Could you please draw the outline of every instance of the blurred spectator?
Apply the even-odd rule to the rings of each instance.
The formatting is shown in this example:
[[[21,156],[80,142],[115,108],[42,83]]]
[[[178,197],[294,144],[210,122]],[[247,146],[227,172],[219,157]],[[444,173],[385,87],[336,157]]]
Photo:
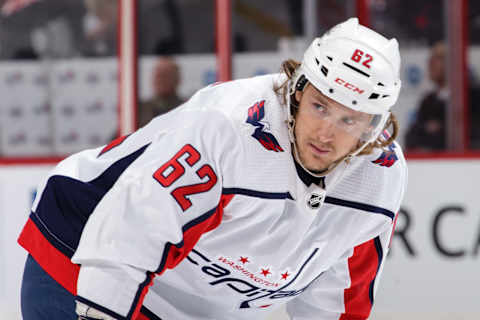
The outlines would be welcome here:
[[[295,36],[303,36],[304,32],[303,17],[303,5],[304,7],[303,1],[287,0],[285,0],[289,14],[289,20],[292,31]]]
[[[74,0],[20,1],[0,1],[0,59],[24,59],[47,58],[66,58],[78,55],[79,49],[83,40],[81,29],[81,19],[85,10],[82,2]]]
[[[480,87],[471,80],[470,94],[469,98],[470,106],[470,126],[469,124],[470,130],[470,149],[480,149]]]
[[[156,62],[153,72],[152,84],[154,95],[150,100],[140,103],[137,114],[137,127],[139,128],[145,125],[154,117],[165,113],[186,101],[177,94],[177,89],[180,83],[180,75],[179,68],[173,58],[169,57],[160,57]]]
[[[83,0],[87,9],[87,13],[84,17],[83,25],[86,42],[83,49],[86,56],[111,56],[116,55],[117,43],[116,45],[117,35],[117,19],[118,15],[117,8],[117,0]]]
[[[430,79],[434,85],[434,89],[428,93],[422,100],[413,123],[409,128],[406,135],[406,150],[411,151],[445,150],[446,146],[446,123],[445,118],[447,101],[448,103],[449,93],[446,83],[445,61],[446,57],[446,45],[442,42],[438,42],[431,49],[428,67],[428,74]]]
[[[31,47],[27,47],[23,48],[20,48],[16,50],[13,54],[12,59],[15,60],[35,60],[39,58],[37,52]]]
[[[428,0],[405,1],[403,0],[369,0],[371,20],[373,25],[382,30],[391,36],[395,36],[402,45],[403,48],[421,45],[431,45],[445,38],[445,28],[444,1]]]
[[[183,30],[182,19],[180,9],[181,2],[174,0],[142,0],[138,2],[139,16],[142,18],[138,20],[138,29],[139,45],[138,49],[140,54],[167,55],[177,54],[183,52]],[[191,1],[187,1],[187,5],[191,5]]]

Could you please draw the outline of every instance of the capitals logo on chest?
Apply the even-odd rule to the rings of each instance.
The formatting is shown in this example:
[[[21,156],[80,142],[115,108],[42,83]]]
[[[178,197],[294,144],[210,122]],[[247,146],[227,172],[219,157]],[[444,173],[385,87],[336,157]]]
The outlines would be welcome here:
[[[261,121],[265,116],[265,109],[264,107],[265,103],[265,99],[256,103],[248,109],[248,116],[246,122],[256,127],[254,133],[251,135],[260,142],[263,147],[269,150],[276,152],[284,152],[278,141],[273,134],[267,131],[267,124]]]
[[[297,261],[294,268],[291,268],[275,271],[269,266],[261,266],[254,263],[252,257],[242,255],[237,258],[231,258],[221,255],[214,259],[210,259],[206,254],[193,249],[187,257],[187,261],[191,263],[192,271],[200,272],[206,276],[204,278],[210,286],[220,287],[226,290],[224,294],[232,294],[238,297],[238,304],[240,309],[251,308],[266,308],[276,303],[280,299],[281,303],[285,303],[286,299],[290,299],[304,292],[322,273],[312,278],[305,275],[306,265],[310,263],[318,251],[316,247],[309,256]]]

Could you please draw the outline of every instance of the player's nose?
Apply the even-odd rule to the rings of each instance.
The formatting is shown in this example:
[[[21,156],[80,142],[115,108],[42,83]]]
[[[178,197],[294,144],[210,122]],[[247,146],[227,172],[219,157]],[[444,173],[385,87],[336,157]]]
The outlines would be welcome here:
[[[335,132],[337,129],[334,124],[330,121],[322,121],[322,123],[318,126],[316,134],[319,139],[323,142],[327,142],[332,141],[335,135]]]

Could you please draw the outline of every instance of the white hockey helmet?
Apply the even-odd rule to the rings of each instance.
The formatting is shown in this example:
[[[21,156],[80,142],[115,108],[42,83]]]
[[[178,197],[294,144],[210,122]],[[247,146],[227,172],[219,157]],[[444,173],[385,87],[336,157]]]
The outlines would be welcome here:
[[[300,66],[296,71],[289,90],[290,97],[298,90],[303,90],[306,80],[325,95],[351,109],[373,115],[372,129],[366,136],[362,137],[363,147],[355,152],[355,155],[369,143],[377,139],[390,115],[390,109],[397,100],[401,86],[401,81],[399,77],[400,63],[400,57],[397,39],[388,39],[376,32],[359,24],[358,18],[351,18],[346,21],[335,26],[321,37],[314,40],[304,54],[303,60]],[[292,121],[294,113],[293,106],[290,106],[290,115]]]

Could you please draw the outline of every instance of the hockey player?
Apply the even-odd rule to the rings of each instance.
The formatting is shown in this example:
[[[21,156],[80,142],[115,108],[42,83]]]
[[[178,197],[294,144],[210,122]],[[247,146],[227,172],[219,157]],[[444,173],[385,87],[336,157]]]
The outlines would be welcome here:
[[[22,312],[25,320],[87,319],[264,319],[269,313],[283,305],[292,319],[366,319],[371,311],[376,289],[406,184],[407,170],[400,146],[393,141],[399,129],[390,109],[396,101],[400,91],[398,44],[359,24],[353,17],[312,42],[300,64],[290,59],[284,63],[282,73],[212,85],[201,90],[182,106],[153,120],[143,128],[102,148],[80,152],[62,161],[41,184],[30,216],[18,241],[28,252],[22,287]]]

